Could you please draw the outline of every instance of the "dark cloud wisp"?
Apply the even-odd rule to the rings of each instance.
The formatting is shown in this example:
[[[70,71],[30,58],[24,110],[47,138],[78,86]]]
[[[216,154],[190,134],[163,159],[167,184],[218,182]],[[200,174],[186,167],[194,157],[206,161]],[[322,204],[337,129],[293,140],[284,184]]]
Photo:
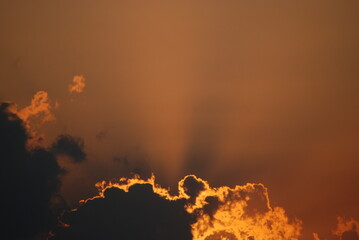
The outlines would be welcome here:
[[[68,156],[73,159],[74,162],[81,162],[85,160],[86,158],[86,154],[84,151],[84,142],[81,138],[72,136],[67,134],[63,134],[59,136],[58,137],[51,147],[51,151],[56,155],[64,155]]]

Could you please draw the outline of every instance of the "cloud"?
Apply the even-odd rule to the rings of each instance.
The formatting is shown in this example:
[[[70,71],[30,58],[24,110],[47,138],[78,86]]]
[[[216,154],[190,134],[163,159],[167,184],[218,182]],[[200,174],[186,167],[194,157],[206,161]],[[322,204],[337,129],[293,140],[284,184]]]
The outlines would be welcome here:
[[[359,222],[353,219],[354,218],[349,219],[349,220],[342,217],[338,217],[337,220],[338,222],[337,227],[332,233],[340,240],[359,240]],[[320,240],[319,236],[317,233],[313,233],[313,239],[316,240]]]
[[[55,118],[51,111],[51,107],[48,96],[48,93],[44,91],[38,91],[34,96],[31,102],[31,105],[28,106],[23,108],[17,112],[17,114],[22,120],[26,122],[27,121],[32,117],[39,117],[42,123],[43,122],[54,120],[55,120]]]
[[[52,111],[52,107],[47,92],[43,91],[38,91],[33,97],[30,105],[20,109],[18,109],[18,105],[14,103],[10,103],[6,108],[9,113],[13,113],[18,118],[22,120],[22,124],[25,128],[28,135],[29,135],[29,139],[28,139],[26,144],[34,146],[38,145],[44,137],[44,136],[38,133],[38,129],[44,122],[53,121],[56,119]]]
[[[196,177],[191,175],[187,177],[181,182],[181,189],[183,189],[184,193],[189,196],[189,199],[188,199],[192,204],[195,203],[196,200],[199,194],[203,191],[208,189],[208,185],[207,187],[202,181],[198,181]]]
[[[51,147],[51,151],[56,155],[64,155],[68,156],[72,158],[74,162],[81,162],[85,160],[86,158],[86,154],[84,151],[84,142],[81,138],[72,136],[67,134],[63,134],[59,136],[58,136],[54,143],[53,143]]]
[[[249,183],[243,186],[213,188],[205,181],[193,175],[189,175],[178,182],[178,195],[172,195],[165,189],[156,184],[154,176],[146,180],[142,180],[138,178],[122,178],[117,181],[111,182],[102,181],[96,184],[99,191],[98,196],[82,201],[80,207],[64,215],[61,220],[65,224],[55,231],[52,240],[93,239],[155,239],[159,240],[166,239],[180,239],[207,240],[224,239],[237,240],[241,239],[256,240],[272,239],[281,240],[294,240],[299,239],[301,228],[301,222],[295,219],[291,221],[286,215],[284,209],[278,207],[274,208],[270,207],[267,189],[261,184],[253,184]]]
[[[180,186],[184,186],[188,177],[194,178],[199,182],[203,183],[202,187],[204,190],[200,192],[196,198],[195,203],[187,206],[187,211],[194,213],[197,217],[197,221],[192,226],[192,232],[195,240],[201,240],[220,239],[225,238],[233,240],[248,239],[263,240],[267,239],[286,240],[290,240],[299,239],[302,230],[301,221],[297,219],[289,219],[282,207],[271,207],[267,188],[262,184],[248,183],[242,186],[238,185],[233,188],[226,186],[215,188],[210,187],[207,182],[192,175],[185,178],[180,182]]]
[[[340,240],[359,240],[359,222],[353,219],[347,220],[341,217],[339,217],[337,218],[338,222],[337,229],[333,232],[336,236],[340,236]]]
[[[27,146],[30,136],[21,118],[28,119],[11,112],[14,107],[11,103],[0,103],[0,162],[1,166],[0,171],[0,190],[2,194],[2,203],[0,206],[0,230],[4,239],[28,239],[38,234],[47,232],[56,225],[56,214],[58,205],[52,205],[52,197],[59,192],[60,185],[59,176],[64,173],[63,169],[59,166],[54,155],[49,151],[44,148],[37,147],[31,149]],[[43,111],[37,110],[44,104],[43,97],[41,101],[33,100],[32,106],[22,113],[31,115]]]
[[[85,87],[85,78],[81,75],[77,75],[79,76],[74,76],[72,82],[74,83],[69,84],[69,89],[70,93],[76,92],[77,93],[82,93]]]
[[[320,239],[317,233],[313,233],[313,240],[320,240]]]
[[[143,183],[141,184],[134,184],[130,186],[125,190],[115,186],[108,187],[101,193],[101,197],[95,197],[83,202],[77,210],[69,212],[63,216],[62,220],[65,226],[55,231],[55,235],[52,240],[62,239],[60,240],[81,239],[87,240],[96,239],[105,239],[109,240],[116,239],[153,239],[160,240],[164,239],[179,240],[192,240],[191,229],[192,217],[184,210],[185,203],[184,199],[179,199],[171,201],[167,200],[154,191],[153,186],[149,183]]]

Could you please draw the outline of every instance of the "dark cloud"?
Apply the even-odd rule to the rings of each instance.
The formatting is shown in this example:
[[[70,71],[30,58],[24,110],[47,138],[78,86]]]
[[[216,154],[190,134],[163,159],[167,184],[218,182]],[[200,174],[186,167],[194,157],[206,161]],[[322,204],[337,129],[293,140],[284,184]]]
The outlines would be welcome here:
[[[190,202],[194,203],[197,197],[201,191],[205,190],[205,186],[203,182],[198,181],[194,176],[189,176],[184,180],[183,187],[183,188],[186,194],[190,197],[189,200]]]
[[[97,140],[102,140],[107,137],[108,133],[108,131],[107,130],[103,130],[103,131],[98,132],[95,137]]]
[[[59,136],[53,144],[51,148],[52,152],[56,155],[66,155],[72,158],[74,162],[81,162],[85,160],[86,158],[86,154],[84,151],[84,142],[81,138],[72,136],[67,134],[63,134]]]
[[[55,231],[55,236],[50,240],[79,240],[104,239],[108,240],[123,239],[130,239],[135,240],[139,239],[158,240],[188,240],[192,239],[191,229],[191,225],[193,219],[185,210],[185,199],[170,201],[153,192],[152,184],[135,184],[129,188],[128,193],[116,187],[112,187],[105,190],[103,197],[91,199],[85,202],[75,211],[68,212],[61,219],[65,225]]]
[[[2,203],[0,206],[0,231],[2,236],[6,239],[29,239],[39,234],[48,232],[57,222],[56,215],[59,206],[64,204],[52,204],[52,200],[55,193],[58,193],[60,186],[59,176],[65,172],[62,169],[58,164],[54,155],[49,151],[43,148],[38,147],[34,149],[29,149],[27,142],[30,138],[20,118],[9,110],[12,106],[8,103],[0,103],[0,159],[1,163],[0,178],[0,190],[2,194]]]

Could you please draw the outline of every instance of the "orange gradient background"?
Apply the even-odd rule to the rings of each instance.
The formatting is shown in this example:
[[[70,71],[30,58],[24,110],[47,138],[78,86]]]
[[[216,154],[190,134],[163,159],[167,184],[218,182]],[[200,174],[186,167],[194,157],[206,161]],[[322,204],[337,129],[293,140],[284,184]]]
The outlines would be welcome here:
[[[176,188],[178,181],[188,174],[194,174],[208,181],[212,187],[243,185],[248,182],[263,183],[268,189],[272,205],[283,207],[291,218],[300,218],[303,222],[303,239],[312,239],[312,232],[318,233],[321,239],[331,239],[332,230],[336,229],[338,216],[359,219],[359,93],[359,14],[359,2],[354,0],[248,1],[94,1],[17,1],[1,0],[0,5],[0,99],[18,102],[21,108],[27,106],[36,92],[44,89],[49,95],[56,120],[43,124],[41,131],[46,136],[44,142],[50,143],[59,133],[66,132],[84,138],[88,160],[79,166],[63,159],[62,163],[70,171],[63,179],[62,193],[72,206],[76,206],[78,200],[90,197],[98,193],[93,186],[96,182],[122,176],[137,168],[154,172],[160,185]],[[86,88],[77,95],[68,91],[75,75],[86,79]]]

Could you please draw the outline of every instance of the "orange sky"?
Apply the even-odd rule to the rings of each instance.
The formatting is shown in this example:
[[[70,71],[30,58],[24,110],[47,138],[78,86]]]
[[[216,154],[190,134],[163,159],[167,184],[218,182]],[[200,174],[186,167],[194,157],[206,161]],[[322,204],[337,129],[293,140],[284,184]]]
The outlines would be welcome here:
[[[337,216],[359,218],[359,161],[359,94],[359,27],[359,2],[355,0],[331,1],[319,0],[281,1],[102,1],[18,1],[0,0],[0,99],[17,102],[21,107],[28,106],[36,91],[45,90],[54,105],[57,100],[59,107],[53,110],[57,121],[45,123],[42,130],[46,136],[45,141],[50,142],[60,133],[69,133],[84,138],[88,160],[80,165],[63,162],[71,171],[64,179],[63,191],[71,203],[93,195],[96,191],[93,186],[96,181],[123,176],[135,168],[154,170],[162,186],[173,186],[186,174],[193,173],[209,181],[212,186],[244,184],[248,182],[261,182],[269,188],[272,204],[285,207],[288,215],[303,219],[304,238],[308,240],[313,232],[318,232],[320,236],[329,237],[330,229],[335,229]],[[67,91],[75,76],[83,76],[87,87],[78,95]]]

